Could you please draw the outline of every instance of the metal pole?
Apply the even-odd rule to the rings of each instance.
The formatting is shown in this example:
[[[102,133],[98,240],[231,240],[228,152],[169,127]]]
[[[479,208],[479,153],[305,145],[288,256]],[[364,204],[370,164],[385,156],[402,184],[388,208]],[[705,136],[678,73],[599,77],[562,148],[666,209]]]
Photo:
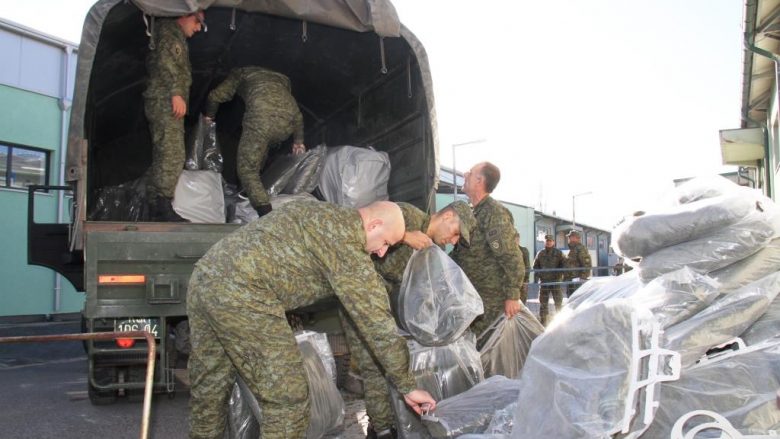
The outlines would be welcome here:
[[[0,338],[0,344],[7,343],[25,343],[67,341],[96,340],[102,341],[120,338],[145,338],[147,342],[147,364],[141,430],[140,439],[148,439],[148,434],[153,383],[154,371],[156,355],[156,343],[153,335],[146,331],[131,331],[129,332],[108,332],[73,334],[52,335],[42,336],[24,336],[6,337]]]
[[[576,215],[575,208],[575,198],[584,195],[588,195],[592,194],[592,190],[587,192],[580,193],[572,195],[572,224],[573,228],[576,224],[576,220],[575,219]]]

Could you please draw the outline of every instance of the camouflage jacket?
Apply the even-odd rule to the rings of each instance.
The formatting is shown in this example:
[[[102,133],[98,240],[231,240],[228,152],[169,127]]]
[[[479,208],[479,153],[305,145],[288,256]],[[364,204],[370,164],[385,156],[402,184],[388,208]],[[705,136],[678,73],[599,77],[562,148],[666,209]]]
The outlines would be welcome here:
[[[390,311],[388,297],[369,255],[365,250],[365,234],[359,212],[355,209],[315,201],[303,201],[287,204],[256,221],[242,227],[213,246],[196,265],[201,274],[213,279],[220,279],[221,290],[212,292],[229,301],[232,295],[247,296],[262,309],[265,300],[277,299],[287,311],[312,304],[330,296],[336,296],[362,336],[370,350],[380,362],[388,377],[401,393],[407,393],[417,387],[409,371],[409,354],[404,339],[397,335],[396,326]]]
[[[540,269],[556,269],[565,268],[565,263],[566,259],[561,250],[554,247],[548,249],[546,248],[538,252],[535,258],[533,267],[535,270]],[[555,271],[551,272],[535,272],[535,279],[545,282],[560,282],[563,277],[563,271]]]
[[[288,119],[292,120],[292,130],[294,143],[302,143],[304,139],[304,127],[302,115],[294,98],[291,94],[290,79],[283,74],[259,67],[244,67],[231,70],[227,78],[208,94],[205,115],[214,118],[220,104],[232,100],[237,93],[245,102],[244,125],[259,126],[270,118],[280,117],[283,123],[287,123]]]
[[[146,65],[148,76],[146,89],[143,96],[148,99],[160,99],[169,100],[174,96],[181,96],[188,103],[191,81],[191,67],[186,37],[174,19],[157,19],[153,36],[155,45],[155,49],[149,52],[146,59]]]
[[[414,250],[401,242],[389,249],[385,256],[380,259],[376,259],[374,263],[377,271],[386,283],[386,286],[389,293],[395,287],[400,286],[406,266]],[[399,202],[398,204],[402,211],[406,227],[406,231],[426,231],[430,222],[430,216],[424,212],[412,205],[407,203]]]
[[[522,246],[519,246],[522,256],[524,267],[524,271],[522,271],[524,274],[523,278],[521,281],[523,284],[529,282],[531,265],[530,262],[530,257],[528,249]]]
[[[581,243],[579,244],[569,245],[570,250],[565,262],[565,268],[592,267],[591,258],[587,248]],[[575,270],[564,272],[564,279],[571,279],[579,277],[581,279],[590,279],[591,271],[589,268],[584,270]]]
[[[487,195],[473,210],[478,226],[471,231],[471,247],[457,245],[450,255],[466,274],[484,301],[494,302],[498,299],[505,300],[519,300],[523,275],[525,268],[521,252],[515,240],[516,232],[511,212],[491,197]]]

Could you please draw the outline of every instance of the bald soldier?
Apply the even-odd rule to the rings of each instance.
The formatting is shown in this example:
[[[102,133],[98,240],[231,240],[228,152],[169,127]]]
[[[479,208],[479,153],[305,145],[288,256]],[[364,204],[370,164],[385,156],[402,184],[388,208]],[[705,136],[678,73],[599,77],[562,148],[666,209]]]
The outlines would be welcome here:
[[[520,249],[515,240],[516,232],[512,215],[506,208],[490,196],[500,180],[500,171],[496,166],[488,162],[483,162],[474,166],[464,174],[463,190],[469,198],[477,224],[471,234],[469,247],[457,246],[450,255],[464,271],[482,299],[485,313],[471,324],[472,331],[479,336],[503,312],[509,319],[521,310],[520,298],[525,267]]]
[[[390,312],[386,293],[371,262],[371,254],[383,257],[388,247],[403,238],[404,224],[400,208],[392,202],[377,202],[360,210],[314,201],[303,201],[289,204],[243,227],[215,244],[195,266],[189,285],[187,302],[193,349],[189,361],[191,391],[190,438],[223,438],[230,391],[237,373],[243,378],[263,408],[262,431],[264,438],[304,438],[309,420],[309,398],[305,367],[284,313],[335,295],[370,351],[381,364],[388,378],[412,409],[419,413],[425,404],[435,408],[435,402],[427,392],[415,389],[415,382],[409,371],[409,356],[405,341],[398,335]]]
[[[152,162],[147,172],[147,199],[150,217],[152,221],[181,222],[187,221],[174,211],[171,204],[175,189],[185,161],[184,128],[184,117],[188,111],[188,99],[192,80],[187,39],[201,30],[204,18],[204,12],[198,12],[174,19],[157,18],[153,36],[154,47],[147,56],[146,63],[148,76],[146,89],[143,94],[145,114],[147,118],[152,139]]]
[[[265,68],[251,66],[233,69],[224,81],[209,93],[205,115],[210,119],[214,118],[220,104],[231,100],[237,93],[245,103],[245,111],[242,123],[242,133],[237,152],[237,170],[238,176],[253,208],[262,216],[271,211],[270,199],[261,181],[260,172],[270,146],[283,141],[293,135],[293,154],[305,152],[303,117],[291,92],[290,78],[282,74]]]
[[[432,244],[443,246],[447,244],[458,245],[468,245],[470,233],[476,222],[469,206],[464,201],[456,201],[436,213],[429,215],[409,203],[398,203],[403,215],[406,230],[402,242],[390,248],[384,258],[374,260],[375,268],[384,281],[388,291],[397,290],[400,286],[406,266],[414,251],[424,248]],[[366,412],[370,419],[367,438],[387,438],[394,437],[393,428],[395,422],[385,378],[353,330],[348,327],[344,327],[351,353],[360,369],[364,384]]]

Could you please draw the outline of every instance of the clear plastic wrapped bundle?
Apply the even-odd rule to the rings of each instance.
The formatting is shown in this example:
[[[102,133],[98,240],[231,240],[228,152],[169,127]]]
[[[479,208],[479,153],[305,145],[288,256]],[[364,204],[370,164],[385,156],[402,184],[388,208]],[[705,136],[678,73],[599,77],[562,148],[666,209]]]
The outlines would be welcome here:
[[[574,309],[580,306],[602,302],[611,298],[622,298],[629,297],[643,287],[643,283],[639,280],[637,271],[633,270],[616,277],[595,277],[589,280],[579,287],[573,295],[567,301],[566,307]]]
[[[710,277],[695,272],[687,267],[682,268],[662,275],[650,282],[631,296],[632,303],[637,306],[649,309],[662,328],[667,328],[696,314],[711,304],[719,295],[719,284]]]
[[[780,294],[778,294],[766,310],[762,316],[740,335],[740,338],[747,344],[751,346],[762,342],[769,341],[780,336]]]
[[[337,376],[335,357],[334,356],[326,333],[322,333],[305,330],[295,333],[296,340],[299,344],[305,340],[312,344],[323,363],[323,365],[335,383]]]
[[[665,333],[667,340],[666,347],[681,353],[683,367],[691,366],[712,348],[732,340],[740,335],[764,314],[768,306],[773,301],[780,291],[780,271],[743,287],[715,301],[702,311],[682,322],[668,328]]]
[[[295,155],[290,153],[276,157],[273,162],[268,165],[262,170],[261,179],[268,195],[273,196],[281,194],[287,185],[295,174],[297,166],[302,159],[302,155]]]
[[[760,279],[772,273],[780,270],[780,238],[774,238],[768,245],[751,256],[709,274],[720,283],[720,290],[721,294],[726,294],[752,282]]]
[[[501,376],[493,376],[467,391],[458,395],[438,402],[435,411],[422,417],[424,423],[433,438],[450,438],[469,433],[481,433],[485,432],[498,411],[503,410],[518,400],[520,382]]]
[[[144,221],[148,218],[148,206],[146,200],[146,178],[143,176],[137,179],[114,186],[101,188],[98,192],[92,208],[88,216],[91,221],[129,221],[133,222]]]
[[[187,148],[187,157],[185,161],[185,169],[194,171],[201,170],[209,170],[214,172],[221,173],[223,168],[223,159],[217,138],[216,127],[216,123],[212,120],[208,120],[204,117],[200,117],[196,126],[189,140]]]
[[[443,250],[435,245],[413,253],[406,267],[400,289],[395,299],[394,309],[401,327],[419,343],[426,346],[440,346],[448,344],[460,338],[474,319],[484,311],[481,298],[463,271]]]
[[[345,404],[336,386],[333,373],[326,365],[330,351],[325,334],[325,346],[322,342],[323,338],[315,335],[309,331],[295,337],[301,352],[309,388],[310,408],[309,426],[306,435],[306,439],[319,439],[330,433],[340,430],[343,426],[345,411]],[[261,437],[255,432],[260,432],[260,423],[262,408],[246,384],[241,381],[239,376],[235,385],[229,401],[228,431],[229,439],[240,439]],[[324,358],[320,356],[320,352],[326,354]],[[335,371],[335,361],[332,366]]]
[[[650,428],[640,437],[644,439],[667,439],[671,437],[672,427],[679,418],[694,410],[708,410],[724,416],[733,427],[744,435],[767,435],[771,432],[780,432],[780,411],[777,407],[777,390],[780,386],[780,342],[765,344],[735,352],[731,352],[684,370],[679,380],[662,384],[660,390],[660,404]],[[691,419],[688,424],[692,426],[699,424],[707,419]],[[697,435],[696,437],[722,437],[718,434],[714,436]]]
[[[222,179],[220,174],[212,171],[201,171],[183,170],[178,180],[172,205],[173,209],[182,217],[194,223],[225,223],[226,219]]]
[[[351,146],[337,146],[328,149],[323,168],[319,180],[319,189],[326,201],[341,205],[358,208],[363,207],[375,201],[385,200],[389,199],[387,188],[391,167],[389,157],[386,152],[380,152],[370,148],[362,148]]]
[[[480,382],[485,378],[479,352],[476,348],[475,335],[469,331],[456,341],[447,345],[435,347],[424,346],[412,341],[408,342],[410,354],[410,369],[415,378],[418,387],[429,392],[436,401],[451,397],[466,391]]]
[[[259,403],[253,395],[251,391],[241,377],[237,375],[228,404],[229,406],[229,415],[227,419],[227,426],[226,439],[256,439],[261,437],[259,420],[262,418],[262,410]]]
[[[395,417],[396,425],[396,433],[398,439],[429,439],[432,437],[418,415],[405,404],[403,396],[396,390],[394,386],[388,384],[392,409]]]
[[[325,163],[325,158],[327,154],[327,147],[324,145],[318,145],[317,147],[310,149],[301,155],[299,160],[295,168],[295,171],[282,190],[282,194],[290,194],[292,195],[305,193],[309,193],[315,190],[319,182],[319,178]]]
[[[653,253],[643,258],[637,268],[641,281],[647,282],[665,273],[687,266],[698,272],[706,274],[734,263],[752,255],[767,245],[774,236],[777,229],[775,223],[777,219],[775,215],[767,215],[762,212],[754,212],[739,222],[715,231],[710,234],[694,240],[667,247]]]
[[[737,184],[720,175],[711,175],[707,176],[697,177],[685,182],[672,190],[671,197],[671,203],[678,204],[692,203],[704,199],[712,198],[725,195],[731,193],[735,190],[742,189]]]
[[[650,408],[655,400],[655,387],[659,381],[674,379],[679,376],[679,355],[660,348],[660,326],[648,310],[633,306],[629,299],[611,299],[604,302],[580,308],[572,312],[564,322],[550,327],[534,341],[523,369],[520,385],[520,396],[515,414],[512,437],[518,439],[557,438],[607,438],[619,432],[627,433],[651,423],[653,412]],[[637,412],[643,415],[641,425],[632,425],[632,419]],[[671,371],[669,375],[662,373],[668,365]]]
[[[709,234],[713,231],[734,224],[758,208],[755,203],[764,197],[759,192],[734,185],[734,190],[725,195],[712,198],[707,198],[686,204],[677,205],[667,208],[627,218],[614,229],[612,237],[613,247],[617,253],[627,258],[643,257],[669,246],[696,239]]]
[[[513,379],[519,377],[532,343],[535,338],[544,332],[544,328],[528,308],[524,307],[513,318],[507,319],[503,313],[499,318],[496,323],[489,328],[482,337],[486,339],[480,350],[480,355],[485,377],[500,375]]]

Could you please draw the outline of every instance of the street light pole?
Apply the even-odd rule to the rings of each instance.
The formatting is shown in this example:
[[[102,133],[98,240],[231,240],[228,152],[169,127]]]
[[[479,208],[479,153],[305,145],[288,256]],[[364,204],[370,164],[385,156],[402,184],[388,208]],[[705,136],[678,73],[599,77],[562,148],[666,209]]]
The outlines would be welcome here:
[[[455,151],[456,147],[474,144],[483,143],[487,140],[483,138],[484,139],[480,139],[459,143],[452,145],[452,162],[453,184],[453,201],[457,200],[457,180],[456,159],[456,155]]]
[[[588,195],[592,194],[592,190],[587,192],[579,193],[572,196],[572,227],[576,226],[576,219],[575,201],[576,197],[581,196]]]

